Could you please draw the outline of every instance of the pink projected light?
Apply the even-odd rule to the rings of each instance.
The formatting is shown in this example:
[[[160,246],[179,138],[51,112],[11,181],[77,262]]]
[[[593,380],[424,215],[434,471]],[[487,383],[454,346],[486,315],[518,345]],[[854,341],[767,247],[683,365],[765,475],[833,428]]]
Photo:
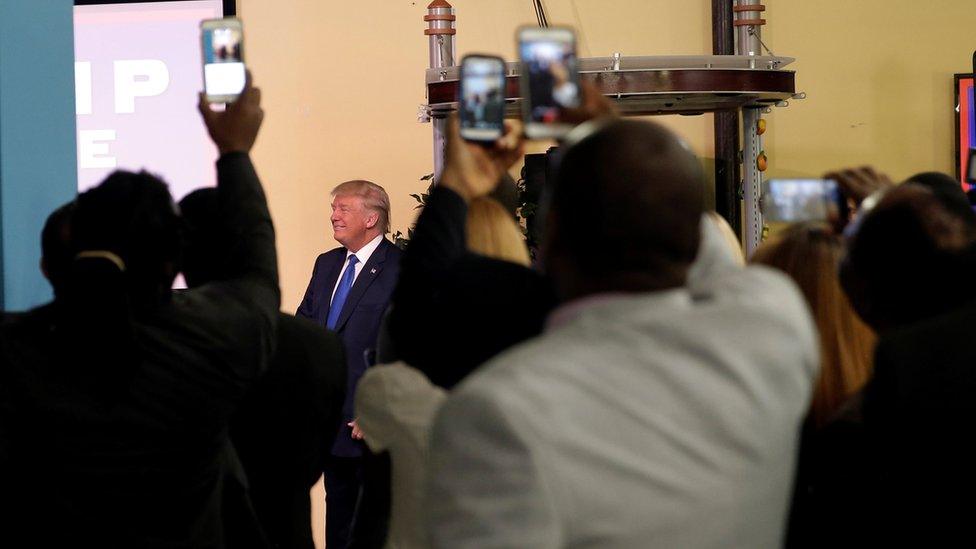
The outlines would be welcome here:
[[[217,154],[196,111],[197,95],[203,88],[199,21],[223,16],[222,0],[89,5],[75,6],[75,64],[79,192],[95,185],[115,169],[146,170],[163,178],[169,185],[174,198],[178,200],[196,188],[216,185],[214,166]]]

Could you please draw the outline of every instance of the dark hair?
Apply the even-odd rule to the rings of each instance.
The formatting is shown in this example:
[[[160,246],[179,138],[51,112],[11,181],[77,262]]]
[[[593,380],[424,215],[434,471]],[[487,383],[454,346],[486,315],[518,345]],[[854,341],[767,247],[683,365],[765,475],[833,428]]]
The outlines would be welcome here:
[[[180,260],[181,250],[179,217],[166,184],[156,177],[144,171],[138,173],[117,171],[107,177],[102,183],[79,196],[72,223],[72,236],[73,252],[77,254],[88,251],[106,251],[114,254],[123,260],[127,292],[139,305],[156,302],[161,295],[166,297]]]
[[[61,293],[66,282],[74,258],[71,245],[71,220],[76,204],[72,201],[54,210],[48,217],[42,230],[41,237],[42,262],[45,274],[53,287],[55,295]]]
[[[848,242],[848,252],[842,264],[841,278],[844,289],[858,313],[867,323],[880,332],[919,321],[957,308],[973,300],[972,280],[976,272],[976,254],[973,247],[976,235],[972,226],[952,213],[934,193],[919,185],[904,185],[891,190],[862,221],[857,232]]]
[[[676,136],[659,125],[640,121],[616,120],[609,122],[564,151],[558,167],[552,192],[550,217],[554,223],[547,237],[547,245],[557,249],[547,251],[563,257],[566,265],[585,280],[584,285],[608,286],[604,290],[637,291],[684,284],[688,268],[694,260],[699,246],[703,198],[703,176],[699,161]]]
[[[976,225],[976,212],[974,212],[967,196],[959,182],[949,175],[939,172],[922,172],[909,178],[904,182],[922,186],[931,191],[936,198],[945,208],[948,212],[959,217],[970,225]]]
[[[183,274],[189,287],[195,287],[220,278],[220,269],[226,262],[226,248],[218,245],[221,240],[219,233],[217,194],[216,188],[201,188],[190,193],[181,200],[179,205],[184,227]]]
[[[138,341],[135,318],[155,311],[168,297],[180,256],[179,220],[167,186],[159,179],[145,172],[135,173],[117,170],[96,187],[80,195],[72,216],[71,237],[73,260],[66,285],[61,309],[67,343],[65,352],[71,353],[72,359],[86,365],[90,375],[86,380],[108,402],[114,402],[142,359],[142,351]]]

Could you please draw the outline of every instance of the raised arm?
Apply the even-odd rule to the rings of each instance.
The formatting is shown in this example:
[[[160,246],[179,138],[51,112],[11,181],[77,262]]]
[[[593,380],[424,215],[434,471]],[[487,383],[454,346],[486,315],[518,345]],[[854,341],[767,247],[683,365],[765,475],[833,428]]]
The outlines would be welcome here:
[[[247,84],[240,97],[221,112],[214,111],[206,100],[204,94],[200,95],[199,108],[209,133],[221,155],[217,163],[218,179],[217,191],[219,223],[227,245],[231,247],[224,281],[238,284],[264,313],[276,314],[280,303],[274,229],[262,186],[248,155],[255,141],[264,116],[261,106],[261,91],[252,84],[248,73]]]

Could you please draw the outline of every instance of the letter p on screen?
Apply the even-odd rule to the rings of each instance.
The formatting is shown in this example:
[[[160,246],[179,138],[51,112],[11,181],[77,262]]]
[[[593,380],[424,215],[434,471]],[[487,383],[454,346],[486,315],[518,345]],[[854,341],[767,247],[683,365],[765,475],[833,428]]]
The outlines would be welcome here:
[[[160,60],[146,59],[148,60],[123,60],[114,62],[115,94],[115,113],[120,114],[130,114],[135,112],[135,98],[140,97],[148,97],[157,96],[165,92],[169,85],[170,80],[167,66]]]

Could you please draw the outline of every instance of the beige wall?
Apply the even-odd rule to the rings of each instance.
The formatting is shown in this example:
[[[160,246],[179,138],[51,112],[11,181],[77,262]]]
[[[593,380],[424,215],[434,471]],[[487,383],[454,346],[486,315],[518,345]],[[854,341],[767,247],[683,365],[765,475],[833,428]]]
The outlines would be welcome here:
[[[266,185],[277,229],[284,310],[293,311],[302,297],[315,255],[335,246],[328,223],[328,192],[339,181],[364,177],[384,185],[392,196],[394,229],[405,230],[416,214],[409,194],[425,189],[417,178],[431,171],[431,127],[416,122],[417,106],[424,102],[423,72],[428,62],[427,40],[423,35],[426,0],[392,0],[364,3],[312,0],[239,0],[240,14],[245,19],[249,62],[264,93],[267,119],[253,158]],[[797,57],[797,87],[810,97],[769,114],[768,150],[771,175],[816,175],[838,166],[868,163],[879,165],[898,178],[929,169],[953,171],[952,72],[968,72],[976,14],[971,0],[934,0],[921,4],[904,0],[863,0],[835,4],[796,0],[769,0],[765,40],[778,54]],[[581,55],[699,54],[710,52],[710,0],[546,0],[551,22],[575,25],[581,32]],[[535,21],[530,0],[454,0],[458,15],[458,56],[470,51],[496,52],[514,60],[514,28]],[[668,117],[658,119],[679,131],[704,157],[712,154],[711,115],[690,118]]]
[[[817,174],[835,166],[869,163],[879,165],[899,179],[917,172],[931,169],[954,173],[953,145],[954,133],[952,73],[970,72],[976,24],[976,5],[966,0],[933,0],[922,4],[905,0],[861,0],[844,3],[836,13],[821,2],[770,2],[768,43],[776,52],[797,57],[798,89],[808,92],[807,100],[793,103],[788,109],[777,109],[771,119],[771,174]]]
[[[266,122],[253,156],[265,183],[277,229],[284,309],[292,312],[301,300],[316,255],[335,246],[328,220],[329,190],[344,179],[367,178],[384,186],[392,197],[394,230],[403,230],[414,220],[414,201],[408,195],[426,188],[418,179],[432,170],[431,126],[416,122],[417,106],[425,102],[424,74],[428,61],[427,39],[423,34],[427,1],[391,0],[366,4],[316,0],[241,0],[239,11],[245,22],[248,45],[248,61],[264,94]],[[573,24],[582,28],[581,54],[701,53],[710,47],[708,0],[682,2],[583,0],[574,2],[549,0],[547,4],[553,22]],[[534,12],[528,0],[458,0],[458,57],[470,51],[493,52],[515,59],[514,31],[517,25],[534,22]],[[672,119],[672,123],[706,155],[711,154],[711,116]],[[385,7],[368,10],[366,5]]]

